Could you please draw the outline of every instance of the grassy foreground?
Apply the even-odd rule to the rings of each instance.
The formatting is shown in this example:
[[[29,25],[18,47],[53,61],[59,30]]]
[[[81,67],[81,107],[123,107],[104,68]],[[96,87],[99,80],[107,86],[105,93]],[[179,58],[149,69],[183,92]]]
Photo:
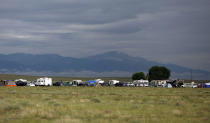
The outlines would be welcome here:
[[[204,122],[202,123],[210,122],[210,89],[202,89],[180,88],[176,89],[156,88],[109,87],[0,87],[0,122],[3,123],[67,123],[71,122],[75,123],[86,122],[97,123],[124,122],[143,123],[152,122],[169,123],[179,122],[187,123],[185,122],[195,123]]]

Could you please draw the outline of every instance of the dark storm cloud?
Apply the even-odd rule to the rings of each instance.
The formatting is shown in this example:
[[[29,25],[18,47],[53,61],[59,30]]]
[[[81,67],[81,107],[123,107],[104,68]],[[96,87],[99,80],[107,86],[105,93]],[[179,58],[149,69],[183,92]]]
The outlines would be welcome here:
[[[54,53],[67,56],[81,57],[114,50],[121,51],[136,56],[142,56],[151,60],[156,60],[162,62],[174,63],[189,67],[210,70],[210,56],[208,55],[210,52],[210,23],[210,14],[209,12],[210,0],[175,0],[171,1],[167,0],[113,0],[40,0],[0,0],[0,53],[7,53],[21,52],[30,53]]]

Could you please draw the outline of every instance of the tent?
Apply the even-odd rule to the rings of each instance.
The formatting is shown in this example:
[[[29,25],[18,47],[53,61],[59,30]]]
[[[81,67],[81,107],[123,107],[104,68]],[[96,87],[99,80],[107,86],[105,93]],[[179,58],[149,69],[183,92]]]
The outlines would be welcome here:
[[[96,80],[89,80],[88,82],[91,86],[95,86],[96,84]]]
[[[165,83],[163,87],[168,88],[172,88],[172,85],[169,83]]]
[[[208,83],[203,84],[203,88],[210,88],[210,82]]]
[[[15,81],[8,80],[5,82],[5,86],[16,87],[17,86]]]

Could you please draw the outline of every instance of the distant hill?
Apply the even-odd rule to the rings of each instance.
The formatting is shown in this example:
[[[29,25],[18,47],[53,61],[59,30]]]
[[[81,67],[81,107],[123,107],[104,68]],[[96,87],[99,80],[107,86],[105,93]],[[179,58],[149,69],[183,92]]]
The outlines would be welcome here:
[[[185,78],[190,79],[190,73],[191,69],[184,67],[172,64],[163,64],[145,59],[140,57],[133,57],[123,53],[117,52],[108,52],[106,53],[97,55],[83,58],[79,58],[65,57],[59,55],[51,54],[38,55],[26,54],[19,53],[6,55],[0,54],[0,73],[22,74],[49,75],[56,75],[79,76],[119,76],[117,77],[124,76],[126,77],[131,75],[132,73],[140,71],[147,72],[150,67],[154,65],[160,65],[168,67],[172,72],[172,78]],[[192,70],[193,74],[193,79],[210,79],[209,72],[201,70]]]

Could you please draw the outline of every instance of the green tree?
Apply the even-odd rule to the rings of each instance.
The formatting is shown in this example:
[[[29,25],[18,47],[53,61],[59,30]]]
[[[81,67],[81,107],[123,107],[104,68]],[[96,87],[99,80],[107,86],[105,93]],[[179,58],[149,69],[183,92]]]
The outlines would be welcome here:
[[[169,69],[163,66],[154,66],[150,68],[149,71],[149,78],[150,82],[152,80],[162,80],[169,79],[169,78],[171,74]]]
[[[132,76],[132,80],[136,80],[145,79],[145,74],[142,72],[136,72],[138,73],[134,73]]]

